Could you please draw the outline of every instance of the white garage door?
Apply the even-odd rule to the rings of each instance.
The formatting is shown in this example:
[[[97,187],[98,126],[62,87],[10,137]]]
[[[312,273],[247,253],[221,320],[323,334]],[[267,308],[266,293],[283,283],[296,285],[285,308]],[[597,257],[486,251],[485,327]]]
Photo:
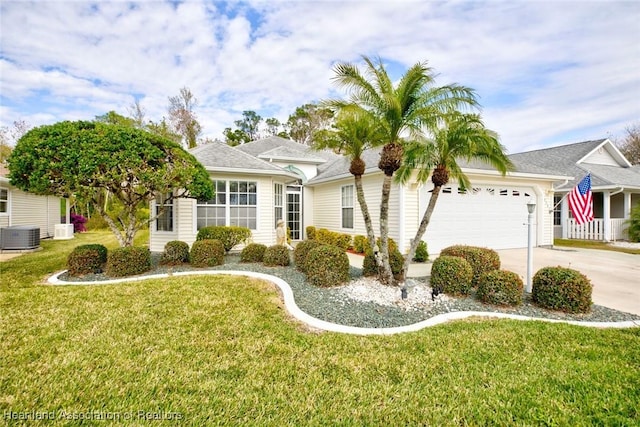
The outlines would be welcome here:
[[[490,185],[476,185],[464,192],[459,190],[457,185],[449,185],[443,188],[438,200],[430,223],[423,239],[427,242],[430,253],[436,253],[448,246],[455,244],[464,244],[499,249],[527,247],[527,203],[536,197],[531,187],[513,187]],[[423,187],[421,195],[421,208],[423,214],[431,194],[428,187]],[[534,229],[534,240],[536,234]]]

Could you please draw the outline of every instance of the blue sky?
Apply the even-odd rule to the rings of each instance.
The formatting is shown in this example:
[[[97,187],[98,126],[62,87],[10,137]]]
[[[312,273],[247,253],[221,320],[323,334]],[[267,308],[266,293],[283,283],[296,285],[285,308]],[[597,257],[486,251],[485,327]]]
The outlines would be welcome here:
[[[443,2],[417,1],[258,1],[254,2],[170,1],[21,1],[1,0],[0,5],[0,125],[9,127],[14,120],[23,120],[34,126],[65,120],[91,119],[112,109],[123,114],[138,98],[148,119],[156,121],[166,115],[169,96],[177,95],[181,87],[189,87],[199,102],[195,110],[206,137],[221,138],[224,127],[232,127],[244,110],[254,110],[264,118],[275,117],[283,121],[301,104],[341,95],[330,82],[336,62],[359,62],[362,54],[383,59],[396,78],[411,65],[426,60],[438,74],[437,84],[459,83],[474,88],[479,96],[486,125],[497,132],[510,153],[602,137],[622,138],[625,127],[640,122],[640,2],[632,1],[465,1]]]

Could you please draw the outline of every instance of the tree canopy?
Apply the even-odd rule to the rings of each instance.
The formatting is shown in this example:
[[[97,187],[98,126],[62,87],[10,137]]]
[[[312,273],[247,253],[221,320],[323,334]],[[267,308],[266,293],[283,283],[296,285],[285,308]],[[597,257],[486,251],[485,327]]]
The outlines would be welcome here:
[[[202,165],[179,145],[169,140],[133,127],[97,122],[76,121],[72,122],[65,121],[32,129],[19,140],[8,160],[11,184],[22,190],[41,195],[54,195],[66,198],[74,195],[91,202],[110,227],[123,247],[132,245],[135,233],[145,225],[135,218],[135,213],[157,195],[171,193],[170,198],[189,197],[208,199],[213,196],[213,188],[209,175]],[[111,217],[104,209],[104,200],[108,195],[118,200],[125,207],[117,217]],[[156,220],[154,215],[149,221]]]

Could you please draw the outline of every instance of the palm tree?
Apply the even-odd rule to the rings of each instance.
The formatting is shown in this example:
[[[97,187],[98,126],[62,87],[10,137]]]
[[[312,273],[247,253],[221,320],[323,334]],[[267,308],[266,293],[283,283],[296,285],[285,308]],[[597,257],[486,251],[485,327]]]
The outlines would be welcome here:
[[[429,223],[442,187],[448,183],[450,179],[457,179],[460,187],[464,190],[470,186],[470,182],[468,178],[463,172],[458,162],[462,160],[470,161],[476,159],[489,164],[504,175],[514,167],[505,153],[505,148],[499,143],[497,134],[486,129],[479,115],[473,114],[452,113],[443,117],[441,123],[435,123],[429,127],[432,138],[415,141],[406,148],[404,162],[396,177],[399,182],[406,182],[417,169],[417,182],[426,182],[430,176],[434,187],[431,193],[429,202],[404,262],[403,271],[403,278]]]
[[[380,209],[380,257],[378,261],[381,272],[379,279],[386,284],[395,284],[389,261],[388,234],[389,199],[393,175],[402,165],[405,141],[411,141],[421,138],[424,126],[435,123],[443,114],[478,105],[472,89],[457,85],[434,87],[435,75],[425,62],[415,64],[407,70],[398,83],[394,85],[379,57],[376,63],[364,55],[365,69],[364,73],[355,65],[348,63],[339,63],[333,68],[336,75],[333,79],[337,85],[348,90],[350,101],[334,100],[327,103],[338,110],[352,104],[370,112],[384,133],[386,142],[382,150],[378,166],[384,173]]]
[[[344,107],[339,113],[332,129],[323,129],[313,134],[313,148],[318,150],[325,149],[330,149],[350,159],[350,166],[349,171],[354,177],[357,198],[364,220],[370,246],[373,252],[375,245],[375,235],[372,224],[371,218],[365,198],[362,183],[362,177],[367,166],[361,156],[367,150],[382,145],[384,141],[384,135],[371,113],[356,106]]]

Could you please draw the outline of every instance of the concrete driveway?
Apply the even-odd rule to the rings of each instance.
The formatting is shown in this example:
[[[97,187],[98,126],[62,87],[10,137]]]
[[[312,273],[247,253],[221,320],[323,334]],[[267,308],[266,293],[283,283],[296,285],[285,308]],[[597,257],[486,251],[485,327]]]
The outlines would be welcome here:
[[[541,268],[549,266],[559,266],[571,268],[579,271],[588,277],[593,285],[592,298],[595,304],[626,312],[640,315],[640,255],[632,255],[619,252],[587,249],[561,248],[546,249],[542,248],[533,248],[533,274]],[[527,249],[523,249],[498,250],[502,269],[513,271],[521,276],[526,283]]]

